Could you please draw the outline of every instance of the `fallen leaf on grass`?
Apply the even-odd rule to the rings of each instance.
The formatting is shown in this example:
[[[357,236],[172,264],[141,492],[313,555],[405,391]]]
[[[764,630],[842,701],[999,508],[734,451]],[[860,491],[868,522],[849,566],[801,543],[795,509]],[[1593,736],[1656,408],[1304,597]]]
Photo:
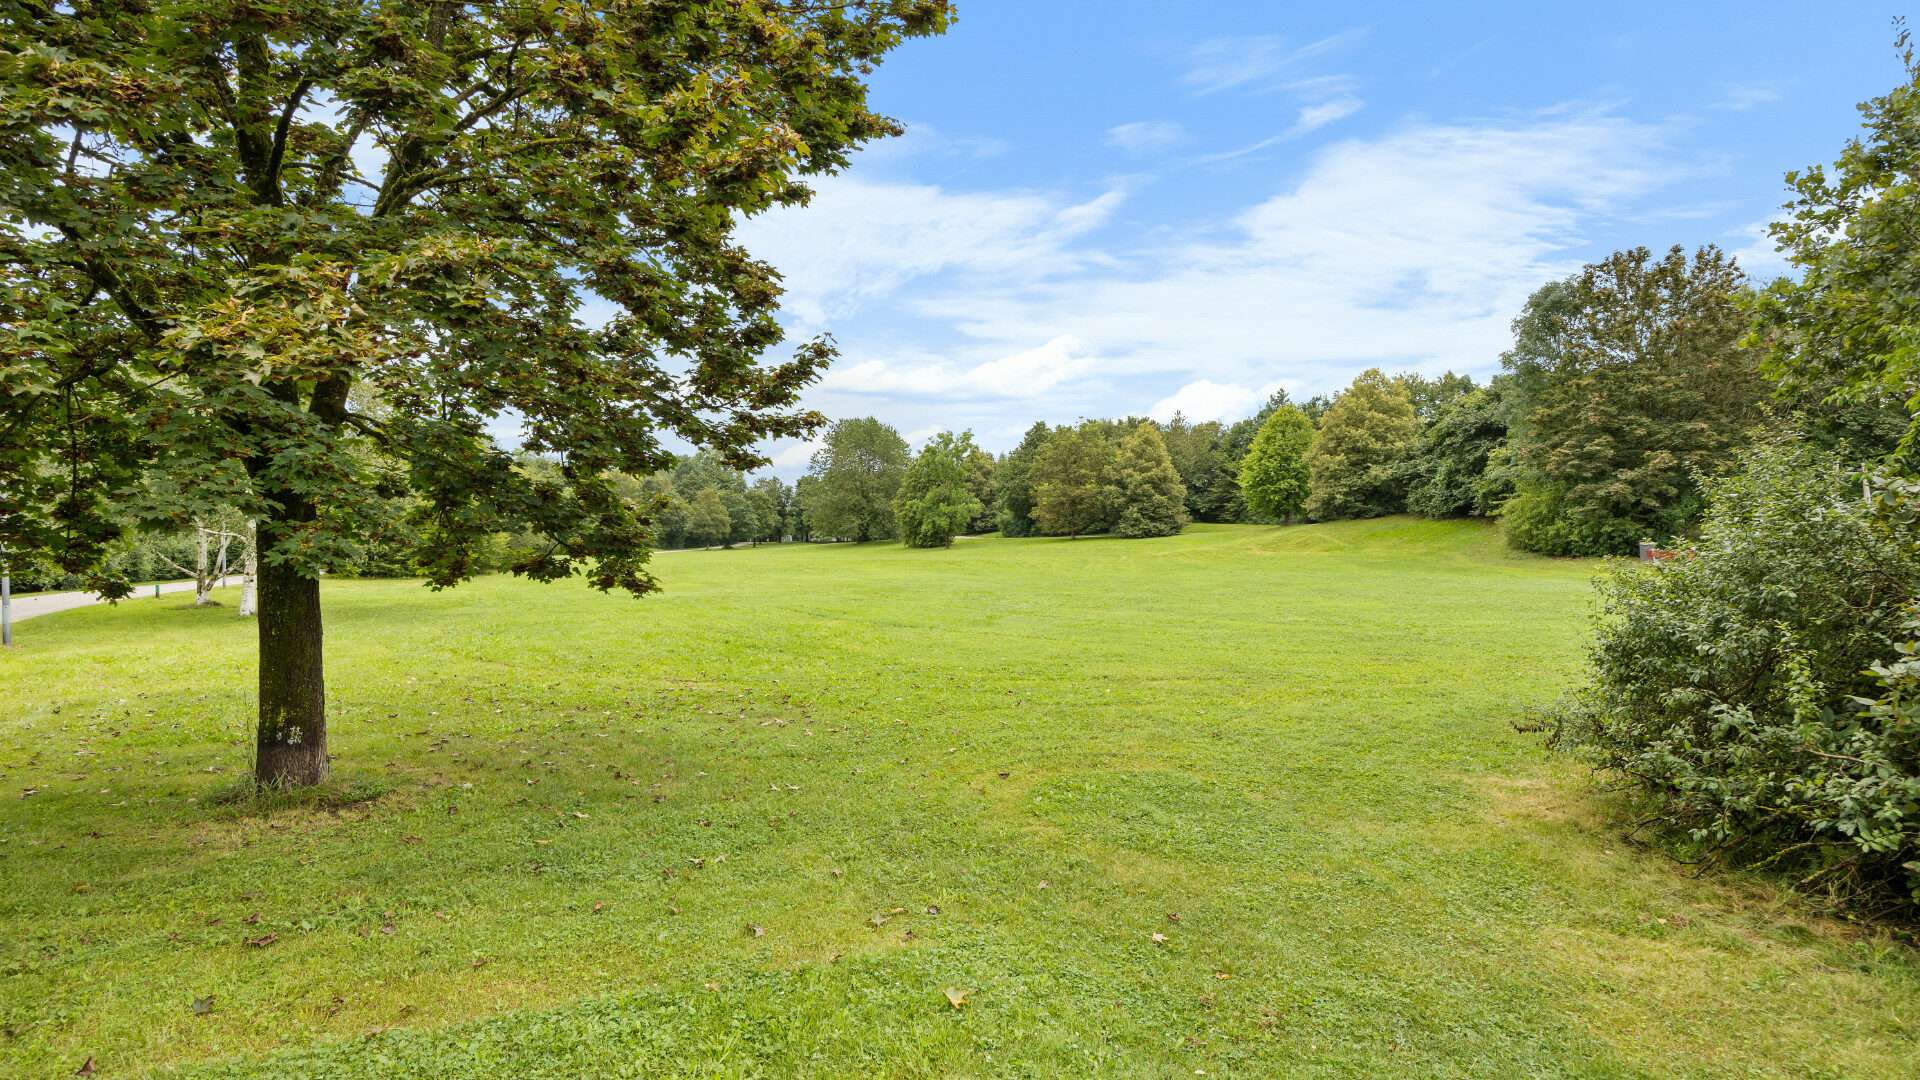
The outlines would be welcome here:
[[[255,938],[247,939],[245,943],[250,946],[254,947],[263,948],[271,945],[277,941],[278,937],[277,933],[270,932]]]
[[[1217,971],[1214,975],[1215,979],[1224,981],[1232,978],[1231,974],[1223,971]]]
[[[1160,932],[1153,932],[1150,936],[1150,940],[1155,944],[1164,944],[1167,939],[1165,934]]]
[[[748,924],[747,930],[752,937],[758,938],[764,936],[765,932],[764,927],[754,924]]]
[[[192,1015],[201,1016],[210,1014],[213,1007],[213,996],[193,998],[190,1007]]]
[[[75,1071],[74,1075],[79,1076],[87,1076],[95,1074],[95,1061],[92,1056],[88,1056],[79,1068]]]
[[[262,915],[258,912],[253,912],[246,916],[241,921],[247,925],[257,925],[260,921]]]
[[[967,1003],[968,997],[968,991],[953,987],[949,987],[944,990],[945,996],[953,1009],[959,1009]]]

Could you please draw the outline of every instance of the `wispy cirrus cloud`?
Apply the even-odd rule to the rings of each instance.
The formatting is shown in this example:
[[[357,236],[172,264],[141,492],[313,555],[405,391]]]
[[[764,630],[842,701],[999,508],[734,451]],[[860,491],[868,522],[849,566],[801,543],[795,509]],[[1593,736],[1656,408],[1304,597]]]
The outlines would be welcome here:
[[[1131,122],[1109,128],[1107,132],[1107,142],[1131,154],[1144,155],[1168,149],[1185,140],[1186,134],[1181,125],[1172,121],[1156,120]]]
[[[1784,93],[1778,86],[1768,83],[1743,83],[1729,86],[1723,98],[1716,104],[1717,108],[1738,112],[1743,112],[1780,102],[1784,97]]]
[[[1154,244],[1116,244],[1104,224],[1125,195],[1117,190],[1081,200],[1060,193],[947,191],[933,186],[829,178],[814,206],[791,211],[775,231],[784,248],[754,247],[779,265],[812,311],[885,310],[894,347],[877,337],[845,342],[848,354],[809,395],[829,415],[883,415],[906,426],[971,426],[999,450],[1031,419],[1136,413],[1230,419],[1249,413],[1277,386],[1299,395],[1338,390],[1363,368],[1490,371],[1510,338],[1509,323],[1534,288],[1579,266],[1583,249],[1677,173],[1671,129],[1593,110],[1561,109],[1491,120],[1417,124],[1377,137],[1345,139],[1311,154],[1300,177],[1222,220],[1200,220]],[[863,239],[838,251],[848,229]]]
[[[1354,114],[1364,107],[1364,102],[1355,97],[1348,96],[1301,107],[1293,124],[1282,132],[1235,149],[1203,155],[1196,160],[1202,164],[1217,163],[1249,156],[1296,139]]]
[[[1358,42],[1367,35],[1364,28],[1355,28],[1298,45],[1278,35],[1250,35],[1207,39],[1188,49],[1184,55],[1185,68],[1180,82],[1203,95],[1239,88],[1277,88],[1312,91],[1318,84],[1331,92],[1345,87],[1326,87],[1329,76],[1304,77],[1302,73],[1313,61],[1334,54]]]

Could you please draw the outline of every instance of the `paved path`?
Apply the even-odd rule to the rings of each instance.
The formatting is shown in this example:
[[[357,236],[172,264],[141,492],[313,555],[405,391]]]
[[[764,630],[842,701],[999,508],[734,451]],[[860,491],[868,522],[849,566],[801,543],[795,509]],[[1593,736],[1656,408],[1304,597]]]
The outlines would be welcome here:
[[[11,601],[12,617],[15,621],[104,602],[96,592],[72,592],[40,593],[14,596]],[[160,593],[192,592],[195,582],[189,580],[159,584]],[[154,596],[154,585],[149,584],[136,587],[129,600]],[[219,585],[238,580],[238,575],[229,575],[227,579],[221,579]]]

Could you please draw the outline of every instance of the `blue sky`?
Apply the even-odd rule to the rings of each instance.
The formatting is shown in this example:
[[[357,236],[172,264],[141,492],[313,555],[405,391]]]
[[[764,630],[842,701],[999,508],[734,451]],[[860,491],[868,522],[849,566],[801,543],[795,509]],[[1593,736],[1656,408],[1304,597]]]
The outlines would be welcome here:
[[[1721,244],[1759,277],[1781,269],[1761,231],[1784,200],[1783,172],[1832,158],[1857,128],[1856,103],[1898,82],[1888,9],[1855,4],[1545,4],[1317,5],[1245,2],[962,0],[959,22],[946,37],[909,43],[873,79],[875,107],[908,123],[909,135],[863,152],[848,172],[820,181],[813,205],[747,221],[743,238],[787,275],[786,323],[795,339],[830,330],[843,355],[806,400],[831,417],[876,415],[918,442],[937,430],[970,428],[989,450],[1007,450],[1031,422],[1136,414],[1234,420],[1281,386],[1297,397],[1337,390],[1363,369],[1496,372],[1510,321],[1531,289],[1617,247]],[[808,447],[788,442],[771,447],[780,474],[803,472]]]

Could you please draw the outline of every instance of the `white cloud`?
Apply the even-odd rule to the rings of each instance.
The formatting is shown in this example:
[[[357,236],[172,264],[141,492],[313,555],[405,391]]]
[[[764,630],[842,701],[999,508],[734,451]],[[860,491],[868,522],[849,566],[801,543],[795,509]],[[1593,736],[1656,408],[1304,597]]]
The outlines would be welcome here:
[[[1171,121],[1138,121],[1111,127],[1107,132],[1107,142],[1131,154],[1142,155],[1153,153],[1170,148],[1184,140],[1185,132],[1179,124]]]
[[[1336,34],[1299,46],[1293,46],[1284,38],[1272,35],[1245,35],[1207,40],[1193,47],[1186,55],[1187,68],[1181,81],[1203,95],[1244,86],[1282,84],[1308,61],[1337,51],[1364,36],[1365,30],[1355,29]]]
[[[786,269],[795,292],[814,313],[866,309],[872,317],[837,327],[848,353],[809,394],[810,403],[833,416],[879,414],[904,430],[934,427],[1017,434],[990,439],[1003,450],[1031,420],[1141,412],[1229,418],[1250,413],[1276,385],[1299,396],[1339,390],[1364,368],[1491,371],[1510,340],[1509,323],[1533,289],[1574,269],[1651,193],[1682,172],[1669,149],[1670,129],[1590,110],[1558,109],[1489,121],[1409,126],[1384,136],[1340,140],[1307,157],[1298,178],[1231,216],[1191,221],[1130,246],[1117,246],[1103,225],[1124,197],[1117,190],[1085,202],[1021,191],[960,193],[926,185],[847,182],[823,189],[823,199],[752,246]]]
[[[769,455],[772,467],[777,470],[804,470],[808,465],[813,454],[825,445],[824,438],[817,436],[813,439],[802,441],[796,440],[776,449]]]
[[[1748,83],[1729,86],[1725,96],[1716,107],[1732,111],[1747,111],[1781,101],[1784,95],[1780,88],[1771,84],[1759,83]]]
[[[888,360],[870,359],[832,366],[819,385],[823,391],[863,395],[895,395],[969,399],[1017,399],[1037,397],[1094,371],[1100,362],[1079,338],[1063,334],[1036,346],[967,366],[955,364],[945,358],[922,355]]]
[[[1329,101],[1302,107],[1292,131],[1296,135],[1308,133],[1352,115],[1363,107],[1364,102],[1354,96],[1344,96]]]
[[[1152,418],[1164,422],[1170,420],[1175,413],[1183,414],[1187,419],[1198,422],[1214,420],[1235,420],[1252,413],[1266,395],[1240,385],[1219,383],[1202,379],[1186,384],[1173,394],[1155,403],[1146,413]]]
[[[1791,266],[1778,250],[1769,232],[1770,220],[1762,220],[1743,227],[1732,234],[1733,243],[1729,252],[1747,274],[1757,282],[1766,282],[1791,272]]]
[[[909,160],[934,158],[983,160],[998,157],[1008,152],[1011,147],[1005,140],[989,136],[953,134],[928,122],[907,122],[905,135],[871,143],[859,153],[862,170],[882,168]]]
[[[1364,107],[1364,102],[1357,97],[1343,96],[1332,100],[1301,107],[1293,125],[1283,132],[1236,149],[1203,156],[1197,160],[1202,164],[1222,162],[1250,155],[1295,139],[1352,115]]]
[[[782,270],[787,285],[784,310],[805,328],[818,328],[832,318],[847,315],[872,298],[891,293],[915,278],[950,272],[990,275],[1068,270],[1084,257],[1068,253],[1068,242],[1104,223],[1125,198],[1118,189],[1081,204],[1068,205],[1054,196],[1022,192],[964,193],[922,184],[869,181],[842,174],[823,180],[811,204],[767,214],[744,222],[739,233],[748,249]]]
[[[1626,202],[1664,182],[1655,158],[1665,142],[1665,130],[1601,114],[1572,113],[1495,123],[1417,126],[1377,140],[1344,140],[1315,155],[1298,184],[1243,212],[1227,229],[1170,247],[1079,261],[1073,272],[1020,278],[999,289],[936,290],[914,307],[983,345],[1017,348],[1024,342],[1072,337],[1112,375],[1171,374],[1222,385],[1253,386],[1282,382],[1308,393],[1336,389],[1371,364],[1486,370],[1509,341],[1508,323],[1534,288],[1575,268],[1589,231]]]

